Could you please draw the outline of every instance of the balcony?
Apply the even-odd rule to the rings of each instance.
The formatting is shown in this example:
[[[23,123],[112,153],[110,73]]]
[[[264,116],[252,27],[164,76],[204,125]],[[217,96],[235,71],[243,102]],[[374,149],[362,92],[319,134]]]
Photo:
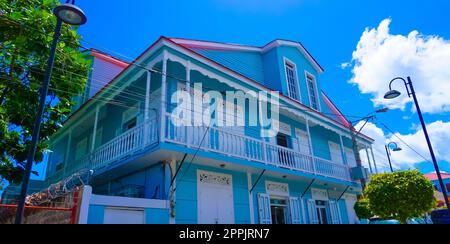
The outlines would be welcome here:
[[[335,163],[331,161],[310,155],[303,154],[291,149],[271,144],[263,140],[253,138],[228,131],[222,128],[212,127],[208,129],[207,126],[175,126],[170,115],[166,115],[165,125],[164,142],[171,143],[210,152],[218,153],[227,156],[260,163],[290,170],[313,174],[347,181],[351,181],[350,172],[350,168],[345,165]],[[97,149],[82,159],[69,165],[66,169],[66,173],[72,173],[84,168],[89,168],[95,170],[111,165],[148,148],[159,143],[159,119],[153,118],[142,124],[141,124],[117,137]]]

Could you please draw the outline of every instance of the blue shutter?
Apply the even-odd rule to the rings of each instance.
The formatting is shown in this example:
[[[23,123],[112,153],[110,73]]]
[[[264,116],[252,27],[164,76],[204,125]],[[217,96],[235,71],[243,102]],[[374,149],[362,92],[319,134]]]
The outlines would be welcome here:
[[[329,201],[329,210],[331,219],[331,223],[334,224],[340,224],[341,222],[340,217],[340,213],[338,203],[334,201]]]
[[[309,219],[309,223],[312,224],[319,224],[319,220],[317,214],[316,203],[314,199],[308,199],[307,202],[308,213]]]
[[[299,198],[294,197],[290,197],[289,200],[289,211],[291,219],[290,223],[293,224],[302,224],[302,219],[300,206],[300,202]]]
[[[272,224],[271,214],[270,201],[270,196],[267,194],[258,194],[258,198],[259,218],[259,223],[262,224]]]

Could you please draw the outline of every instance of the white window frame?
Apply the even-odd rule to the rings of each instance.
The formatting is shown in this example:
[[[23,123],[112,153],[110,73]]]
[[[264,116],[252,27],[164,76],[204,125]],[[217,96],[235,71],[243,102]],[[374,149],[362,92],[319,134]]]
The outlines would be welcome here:
[[[285,74],[286,83],[288,95],[289,98],[296,100],[300,102],[302,101],[301,94],[300,85],[299,81],[297,65],[286,57],[283,57],[284,72]],[[291,93],[289,87],[289,82],[287,72],[287,65],[289,65],[293,67],[294,69],[295,77],[295,83],[294,85],[296,86],[298,98],[296,99],[291,96]]]
[[[315,76],[311,73],[305,70],[305,80],[308,93],[308,97],[310,108],[312,109],[320,112],[321,111],[321,107],[319,94],[318,91],[317,80]],[[308,76],[310,76],[314,79],[313,80],[315,87],[315,93],[317,101],[316,100],[317,106],[318,108],[316,109],[312,107],[312,102],[311,97],[309,84],[308,80]]]

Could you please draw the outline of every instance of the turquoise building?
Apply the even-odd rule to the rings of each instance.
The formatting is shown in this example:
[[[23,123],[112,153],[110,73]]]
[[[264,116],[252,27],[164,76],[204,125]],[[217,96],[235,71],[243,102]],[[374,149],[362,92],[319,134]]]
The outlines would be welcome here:
[[[93,62],[85,92],[76,98],[77,106],[62,128],[50,140],[52,154],[47,169],[47,184],[55,183],[81,170],[92,169],[93,177],[83,199],[80,223],[117,223],[246,224],[260,223],[267,224],[336,224],[359,223],[352,207],[361,191],[360,179],[367,177],[367,169],[357,165],[350,132],[350,124],[321,89],[323,69],[301,43],[287,40],[275,40],[261,47],[161,37],[130,64],[94,49],[85,53]],[[224,118],[246,122],[242,124],[220,126],[216,123],[193,125],[177,125],[173,115],[178,107],[174,102],[178,91],[193,95],[200,83],[203,91],[217,96],[239,91],[246,94],[258,94],[276,91],[280,93],[277,103],[269,103],[267,111],[259,106],[255,110],[248,98],[242,107],[237,100],[214,99],[209,105],[195,99],[185,102],[184,118],[198,119],[201,115],[193,108],[223,105],[227,111],[217,110],[210,115],[217,122]],[[261,131],[266,129],[260,117],[252,118],[253,111],[275,115],[275,106],[279,111],[278,130],[271,136],[263,136]],[[357,137],[358,148],[365,149],[369,162],[375,163],[371,152],[372,139],[360,133]]]

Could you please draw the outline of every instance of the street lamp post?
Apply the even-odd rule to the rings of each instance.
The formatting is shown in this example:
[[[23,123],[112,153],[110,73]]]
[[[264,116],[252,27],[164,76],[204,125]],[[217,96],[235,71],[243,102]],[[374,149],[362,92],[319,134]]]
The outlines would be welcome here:
[[[51,79],[57,45],[61,32],[62,23],[73,25],[83,25],[87,20],[82,10],[74,5],[74,0],[69,5],[69,0],[67,2],[56,7],[53,11],[54,14],[57,18],[56,26],[54,32],[53,40],[49,57],[47,61],[47,68],[44,80],[40,89],[40,101],[37,115],[36,116],[33,129],[31,144],[28,149],[27,159],[25,167],[23,182],[22,183],[19,201],[16,213],[15,224],[21,224],[23,219],[26,198],[32,167],[36,151],[36,147],[39,140],[40,128],[45,107],[49,84]]]
[[[399,147],[398,148],[398,144],[394,142],[390,142],[389,144],[385,145],[385,148],[389,164],[391,172],[393,173],[394,172],[393,167],[391,161],[390,154],[390,150],[393,150],[395,152],[401,151],[403,149]],[[391,149],[391,145],[395,146],[393,147],[395,148]]]
[[[374,119],[378,113],[386,113],[388,110],[388,108],[381,108],[383,109],[379,109],[365,117],[364,118],[354,122],[350,122],[350,133],[352,141],[352,147],[355,158],[356,164],[358,167],[362,167],[362,161],[359,152],[359,150],[357,142],[357,134],[358,136],[370,120]],[[365,122],[357,132],[356,128],[352,124],[365,120]],[[360,179],[361,184],[363,189],[365,188],[366,184],[366,179],[362,178],[364,179]]]
[[[385,94],[384,99],[393,99],[399,97],[401,94],[401,92],[392,89],[392,85],[394,81],[399,80],[403,81],[407,91],[408,96],[413,98],[417,111],[423,130],[426,140],[436,172],[442,190],[446,188],[445,187],[435,155],[433,149],[423,117],[416,95],[412,82],[410,77],[407,77],[407,80],[401,77],[397,77],[392,80],[389,85],[389,91]],[[450,212],[450,205],[447,193],[445,190],[443,190],[446,205],[449,212]]]

